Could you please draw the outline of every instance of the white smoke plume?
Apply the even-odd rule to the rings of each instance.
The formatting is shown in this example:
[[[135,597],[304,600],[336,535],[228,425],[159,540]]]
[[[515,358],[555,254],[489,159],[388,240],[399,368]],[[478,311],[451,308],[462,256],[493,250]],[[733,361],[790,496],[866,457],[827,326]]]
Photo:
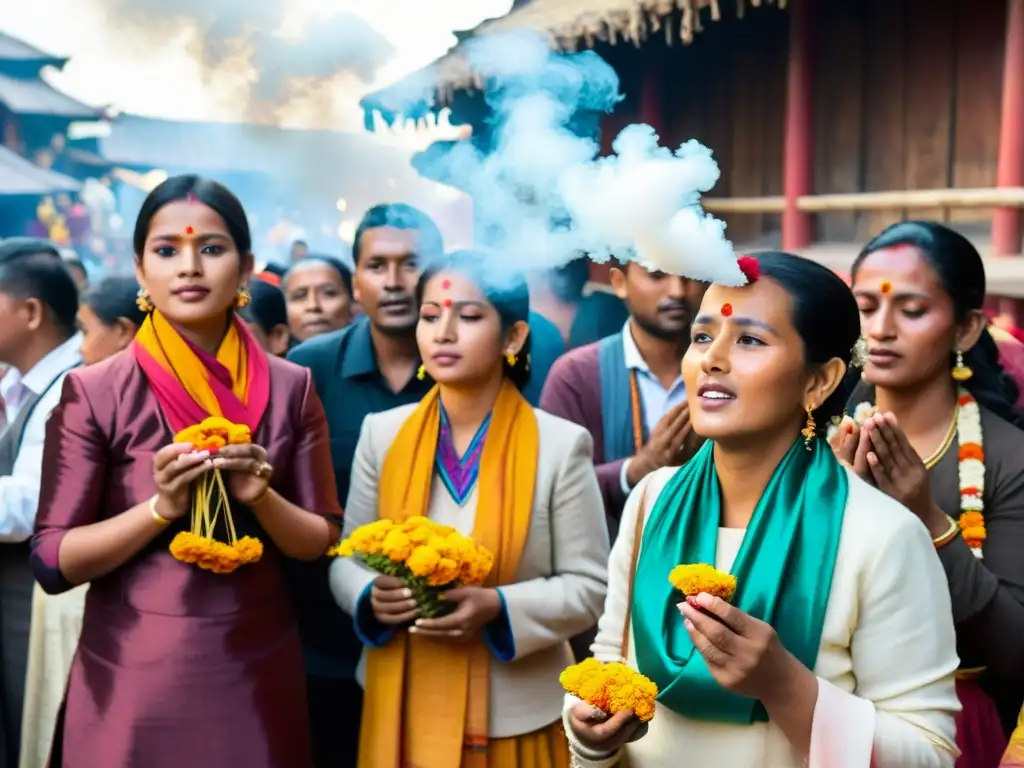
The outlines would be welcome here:
[[[422,173],[465,190],[473,198],[480,243],[504,255],[495,269],[545,269],[560,266],[585,253],[599,261],[633,259],[654,270],[735,286],[746,284],[730,242],[725,238],[725,224],[701,210],[700,195],[713,187],[721,173],[709,149],[692,140],[673,150],[659,145],[659,138],[649,125],[630,125],[614,140],[612,157],[598,158],[599,146],[591,136],[601,116],[619,102],[618,79],[613,69],[592,51],[565,56],[550,53],[545,42],[532,34],[515,34],[471,39],[464,47],[474,69],[489,74],[485,97],[494,115],[489,130],[469,141],[449,143],[445,152],[424,153],[417,161]]]

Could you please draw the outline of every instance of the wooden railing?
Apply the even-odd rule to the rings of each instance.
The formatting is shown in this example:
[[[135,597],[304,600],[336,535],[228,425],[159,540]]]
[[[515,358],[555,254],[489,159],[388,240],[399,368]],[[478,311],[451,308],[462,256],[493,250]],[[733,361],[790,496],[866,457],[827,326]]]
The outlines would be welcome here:
[[[942,208],[956,209],[1012,207],[1024,208],[1024,188],[977,188],[973,189],[942,189],[889,191],[811,195],[798,198],[797,209],[809,213],[820,213],[877,210]],[[782,195],[759,197],[704,198],[701,203],[706,211],[717,214],[775,214],[784,212],[786,200]]]

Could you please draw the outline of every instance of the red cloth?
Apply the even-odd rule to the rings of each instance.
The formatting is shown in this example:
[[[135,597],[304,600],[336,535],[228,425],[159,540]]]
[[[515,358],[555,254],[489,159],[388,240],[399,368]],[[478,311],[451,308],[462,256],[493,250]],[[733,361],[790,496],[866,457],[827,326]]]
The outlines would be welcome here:
[[[998,768],[1009,739],[1003,730],[997,708],[991,698],[981,689],[976,680],[964,680],[956,679],[956,690],[963,710],[956,715],[957,745],[961,753],[955,764],[956,768]]]

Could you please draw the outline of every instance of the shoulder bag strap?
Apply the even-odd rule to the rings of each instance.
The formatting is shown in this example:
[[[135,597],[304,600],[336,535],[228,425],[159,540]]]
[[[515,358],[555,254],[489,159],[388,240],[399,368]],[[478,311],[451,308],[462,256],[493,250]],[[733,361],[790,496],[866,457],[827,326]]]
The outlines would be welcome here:
[[[621,645],[621,651],[623,662],[628,658],[629,644],[631,632],[631,617],[634,595],[635,578],[646,515],[646,504],[647,492],[649,485],[645,485],[639,503],[636,520],[629,572],[628,593]]]

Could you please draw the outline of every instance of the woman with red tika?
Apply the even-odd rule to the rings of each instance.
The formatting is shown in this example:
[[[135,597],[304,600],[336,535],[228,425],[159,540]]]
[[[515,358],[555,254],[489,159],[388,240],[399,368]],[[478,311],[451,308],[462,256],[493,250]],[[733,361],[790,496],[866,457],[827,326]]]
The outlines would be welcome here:
[[[859,305],[866,357],[863,379],[848,404],[849,416],[832,439],[839,454],[861,477],[914,512],[929,531],[943,567],[956,628],[958,656],[957,693],[963,709],[957,720],[958,768],[997,768],[1024,699],[1024,460],[1021,453],[1024,417],[1017,409],[1018,388],[999,363],[999,350],[982,311],[986,292],[985,269],[979,253],[965,237],[939,223],[910,221],[891,226],[867,244],[852,266],[852,288]]]
[[[52,594],[90,582],[81,635],[54,741],[50,765],[73,768],[174,767],[302,768],[311,765],[301,652],[294,618],[281,573],[281,557],[316,559],[337,537],[339,516],[325,419],[307,371],[265,354],[233,309],[245,304],[252,267],[251,237],[242,205],[225,187],[190,175],[170,178],[146,197],[134,234],[140,307],[148,314],[129,349],[66,379],[61,403],[49,420],[32,565],[38,582]],[[207,448],[174,437],[213,417],[231,426],[232,444]],[[191,536],[194,545],[187,560],[172,543]],[[235,544],[259,542],[241,563]]]

